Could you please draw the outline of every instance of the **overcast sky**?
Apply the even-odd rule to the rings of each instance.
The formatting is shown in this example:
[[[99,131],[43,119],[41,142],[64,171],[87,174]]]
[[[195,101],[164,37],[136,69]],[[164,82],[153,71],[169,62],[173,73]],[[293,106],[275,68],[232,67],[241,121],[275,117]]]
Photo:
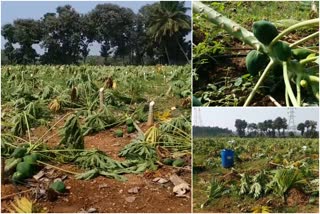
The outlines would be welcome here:
[[[200,107],[194,108],[192,113],[193,117],[193,124],[198,125],[200,122],[202,126],[216,126],[230,129],[234,131],[235,129],[234,123],[236,119],[240,119],[245,120],[249,123],[253,123],[262,122],[268,119],[274,119],[279,116],[284,117],[289,121],[288,112],[289,108],[282,107],[284,108],[268,107],[265,108],[261,107],[248,107],[244,108],[240,107]],[[294,119],[295,125],[306,120],[315,120],[319,125],[319,108],[314,108],[294,108]]]
[[[148,4],[152,4],[157,1],[13,1],[1,1],[1,26],[8,23],[12,23],[16,19],[20,18],[24,19],[29,18],[36,19],[40,19],[45,13],[50,12],[56,12],[56,7],[68,4],[75,8],[77,12],[82,13],[86,13],[94,9],[97,4],[110,3],[116,4],[123,7],[131,8],[135,14],[143,6]],[[100,45],[96,43],[93,43],[90,48],[90,55],[100,55]],[[1,35],[1,48],[4,49],[5,40]],[[191,1],[186,1],[184,6],[191,8]],[[38,53],[42,54],[44,52],[41,51],[39,46],[34,46]],[[187,35],[187,40],[191,40],[191,34]],[[189,10],[187,15],[191,15],[191,10]]]

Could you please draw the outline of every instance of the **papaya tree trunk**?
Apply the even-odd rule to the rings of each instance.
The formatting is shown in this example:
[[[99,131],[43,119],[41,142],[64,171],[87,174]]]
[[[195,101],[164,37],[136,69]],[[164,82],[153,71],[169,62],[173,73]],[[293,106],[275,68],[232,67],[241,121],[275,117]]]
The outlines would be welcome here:
[[[104,87],[100,88],[99,93],[99,110],[102,111],[104,107],[104,88],[102,88]]]
[[[238,39],[258,50],[263,50],[264,48],[263,44],[260,43],[255,37],[252,32],[249,31],[235,22],[231,20],[204,4],[198,1],[194,1],[193,4],[193,9],[196,13],[200,13],[206,15],[208,20],[217,25],[221,28],[227,31],[229,34]]]

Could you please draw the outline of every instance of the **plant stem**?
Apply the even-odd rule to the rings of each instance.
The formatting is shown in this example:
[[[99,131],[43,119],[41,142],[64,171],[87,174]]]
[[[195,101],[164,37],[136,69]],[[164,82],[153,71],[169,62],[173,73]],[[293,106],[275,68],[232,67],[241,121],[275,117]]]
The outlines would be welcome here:
[[[79,173],[69,171],[64,169],[62,169],[58,167],[52,165],[38,160],[37,163],[38,163],[51,167],[56,169],[70,174],[76,175]]]
[[[289,47],[293,48],[310,39],[318,36],[319,35],[319,31],[317,32],[316,32],[312,34],[297,41],[289,45]]]
[[[286,88],[285,91],[285,97],[286,107],[290,107],[290,103],[288,93]]]
[[[298,28],[307,26],[308,25],[312,25],[319,24],[320,19],[318,18],[319,19],[315,19],[303,21],[292,26],[291,26],[283,31],[277,36],[275,37],[269,45],[271,47],[279,40],[284,36],[288,34],[292,31]]]
[[[46,137],[46,133],[47,134],[61,121],[66,117],[70,115],[71,114],[73,113],[71,112],[70,112],[65,115],[60,119],[52,126],[36,141],[39,142],[45,135]]]
[[[305,64],[309,62],[311,62],[318,59],[318,57],[312,57],[304,59],[299,62],[301,65]]]
[[[193,4],[193,8],[196,13],[204,14],[206,15],[208,20],[217,25],[221,28],[225,30],[231,35],[237,38],[242,41],[258,50],[264,49],[264,45],[259,42],[254,36],[253,33],[244,28],[237,23],[231,20],[204,4],[199,1],[194,1]]]
[[[274,63],[273,59],[271,59],[269,63],[263,72],[261,76],[251,92],[248,97],[243,106],[243,107],[247,107],[250,103],[253,97],[260,86],[264,80],[268,73],[272,67]]]
[[[303,76],[298,74],[296,78],[296,84],[297,98],[297,102],[300,106],[301,104],[301,89],[300,82],[302,78],[302,77]]]
[[[29,140],[29,143],[31,143],[31,137],[29,125],[28,120],[26,116],[25,110],[24,112],[24,116],[27,127],[28,136]]]
[[[291,87],[289,77],[288,75],[287,62],[283,62],[283,76],[286,89],[289,96],[290,100],[294,107],[298,107],[301,105],[299,104],[298,104],[293,92],[292,88]]]

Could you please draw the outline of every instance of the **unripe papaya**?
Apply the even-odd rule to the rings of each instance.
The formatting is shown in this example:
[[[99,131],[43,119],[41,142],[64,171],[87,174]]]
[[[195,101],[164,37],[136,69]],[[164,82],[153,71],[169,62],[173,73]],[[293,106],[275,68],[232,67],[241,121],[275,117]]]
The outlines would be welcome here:
[[[202,106],[202,104],[200,100],[194,96],[193,95],[192,100],[193,106]]]
[[[272,52],[274,56],[278,57],[279,60],[283,61],[287,61],[288,59],[291,55],[291,49],[288,44],[284,42],[279,41],[275,43],[272,48]]]
[[[265,68],[269,61],[269,57],[265,54],[261,53],[260,52],[256,50],[253,50],[249,52],[246,57],[246,66],[249,73],[253,76],[257,75],[259,71]]]
[[[303,88],[307,88],[308,86],[308,84],[306,80],[302,80],[301,79],[300,84]]]
[[[254,35],[259,41],[265,45],[269,45],[272,40],[278,35],[278,32],[275,26],[271,23],[267,21],[264,20],[260,21],[254,22],[253,27],[253,31]]]

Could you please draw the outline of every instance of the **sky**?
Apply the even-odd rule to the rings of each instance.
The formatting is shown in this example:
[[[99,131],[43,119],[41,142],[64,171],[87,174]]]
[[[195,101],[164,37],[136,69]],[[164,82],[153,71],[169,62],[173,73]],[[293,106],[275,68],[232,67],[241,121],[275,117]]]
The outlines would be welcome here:
[[[204,126],[216,126],[230,129],[234,131],[236,130],[234,125],[236,119],[240,119],[245,120],[249,123],[253,123],[262,122],[268,119],[274,119],[279,116],[284,117],[289,121],[288,114],[288,108],[279,108],[265,107],[267,108],[259,107],[245,107],[247,108],[237,107],[202,107],[200,108],[193,108],[193,112],[192,112],[194,124],[198,126],[200,122]],[[318,108],[304,107],[306,108],[294,108],[294,121],[295,125],[296,125],[307,120],[311,120],[316,121],[319,125],[319,112]]]
[[[148,4],[152,4],[157,1],[1,1],[1,26],[8,23],[12,23],[16,19],[21,18],[25,18],[40,19],[45,13],[50,12],[55,12],[57,7],[63,5],[69,4],[74,8],[80,13],[86,13],[92,10],[97,4],[110,3],[116,4],[123,7],[131,8],[135,14],[143,6]],[[100,45],[96,43],[93,43],[90,48],[90,55],[100,55]],[[5,40],[1,35],[1,48],[4,49]],[[191,8],[191,1],[186,1],[184,6]],[[34,46],[38,53],[42,54],[44,52],[41,51],[39,46]],[[191,37],[190,33],[187,37],[189,41]],[[191,15],[191,10],[189,10],[187,15]]]

